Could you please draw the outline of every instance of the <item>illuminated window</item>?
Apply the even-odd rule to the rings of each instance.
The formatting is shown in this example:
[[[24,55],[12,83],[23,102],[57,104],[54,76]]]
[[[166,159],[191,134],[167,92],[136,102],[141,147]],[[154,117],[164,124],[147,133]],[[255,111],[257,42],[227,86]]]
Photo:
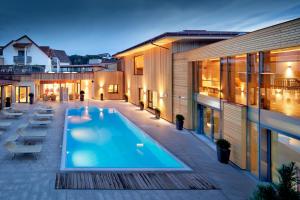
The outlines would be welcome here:
[[[158,93],[155,91],[148,90],[148,108],[155,109],[153,108],[157,108],[157,101]]]
[[[145,56],[142,55],[134,57],[134,74],[137,75],[143,75],[144,61],[144,57]]]
[[[109,85],[108,88],[108,93],[118,93],[118,85]]]

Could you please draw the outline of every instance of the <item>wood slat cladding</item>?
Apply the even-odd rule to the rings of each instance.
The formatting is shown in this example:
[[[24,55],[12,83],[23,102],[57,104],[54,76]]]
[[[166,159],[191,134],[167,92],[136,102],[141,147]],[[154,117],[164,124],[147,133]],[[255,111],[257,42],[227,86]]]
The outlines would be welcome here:
[[[224,108],[223,115],[224,122],[223,123],[223,137],[231,143],[231,151],[230,160],[243,169],[246,169],[246,114],[246,107],[241,105],[236,105],[225,102],[224,101],[223,108]]]
[[[147,91],[149,90],[157,92],[157,102],[158,106],[161,111],[161,117],[169,121],[172,121],[172,59],[171,44],[163,46],[169,49],[154,47],[148,50],[130,55],[123,58],[125,67],[125,93],[127,93],[129,97],[129,102],[138,105],[139,103],[139,88],[143,88],[144,92],[143,96],[143,100],[145,104],[145,107],[147,107]],[[143,75],[134,75],[134,56],[144,55],[144,64]]]
[[[211,58],[228,56],[261,51],[298,46],[300,45],[300,18],[294,20],[283,23],[269,27],[259,30],[240,36],[230,39],[211,44],[203,47],[191,50],[187,52],[177,54],[184,54],[188,61],[194,61],[206,59]]]
[[[100,94],[103,93],[103,95],[104,99],[117,100],[123,99],[124,93],[123,76],[123,72],[119,71],[111,72],[100,71],[94,73],[94,92],[95,90],[94,97],[95,99],[99,99],[100,98]],[[116,93],[109,93],[108,90],[109,85],[118,85],[118,92]]]
[[[35,73],[30,76],[23,76],[21,77],[21,81],[25,81],[40,80],[92,80],[94,77],[94,73],[92,72],[87,72],[83,73]]]

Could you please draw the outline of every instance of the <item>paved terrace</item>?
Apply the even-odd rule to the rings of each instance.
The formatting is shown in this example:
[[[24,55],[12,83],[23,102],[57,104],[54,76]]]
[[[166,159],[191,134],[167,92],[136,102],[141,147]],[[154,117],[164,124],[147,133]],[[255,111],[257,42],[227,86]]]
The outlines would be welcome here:
[[[36,200],[45,199],[74,199],[127,200],[149,199],[147,200],[202,199],[247,199],[254,189],[256,182],[243,171],[229,165],[220,164],[216,158],[216,153],[206,144],[187,131],[177,131],[174,125],[169,123],[162,119],[158,120],[154,119],[153,115],[146,111],[139,111],[137,107],[125,102],[117,101],[104,101],[102,102],[89,100],[83,103],[85,105],[94,105],[106,107],[115,107],[132,121],[194,170],[204,175],[221,190],[170,190],[149,191],[143,190],[54,190],[55,175],[60,166],[62,137],[64,120],[64,115],[66,107],[71,107],[75,104],[81,104],[80,102],[68,103],[52,103],[51,105],[56,109],[54,121],[48,128],[48,134],[43,143],[43,150],[36,161],[30,156],[20,156],[11,161],[12,156],[4,149],[3,144],[6,138],[13,134],[19,124],[27,121],[29,117],[32,113],[32,109],[38,105],[19,104],[15,106],[25,109],[29,109],[28,113],[19,119],[14,120],[13,126],[2,135],[0,150],[0,199],[17,199],[15,200],[26,199]]]

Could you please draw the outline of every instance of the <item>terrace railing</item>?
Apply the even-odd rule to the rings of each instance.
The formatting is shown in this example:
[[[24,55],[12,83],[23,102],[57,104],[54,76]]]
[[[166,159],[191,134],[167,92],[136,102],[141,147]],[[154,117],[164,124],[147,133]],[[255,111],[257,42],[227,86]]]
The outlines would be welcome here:
[[[25,64],[25,56],[14,56],[13,59],[15,64]],[[31,56],[27,56],[26,59],[26,64],[30,64],[32,61],[32,57]]]
[[[41,65],[0,65],[0,75],[29,75],[33,73],[38,73],[45,72],[45,66]]]

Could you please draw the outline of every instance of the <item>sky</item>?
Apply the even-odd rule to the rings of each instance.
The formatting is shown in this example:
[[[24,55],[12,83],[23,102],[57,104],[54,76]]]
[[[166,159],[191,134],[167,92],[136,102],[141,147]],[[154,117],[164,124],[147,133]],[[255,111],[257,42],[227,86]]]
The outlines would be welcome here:
[[[235,0],[231,1],[225,0],[125,0],[28,0],[0,0],[0,46],[5,44],[14,39],[26,34],[39,45],[49,46],[52,48],[65,50],[69,55],[76,54],[83,55],[90,54],[109,53],[113,54],[123,50],[165,32],[189,30],[246,31],[252,31],[282,22],[300,17],[300,0]]]

